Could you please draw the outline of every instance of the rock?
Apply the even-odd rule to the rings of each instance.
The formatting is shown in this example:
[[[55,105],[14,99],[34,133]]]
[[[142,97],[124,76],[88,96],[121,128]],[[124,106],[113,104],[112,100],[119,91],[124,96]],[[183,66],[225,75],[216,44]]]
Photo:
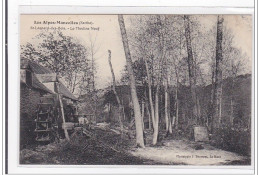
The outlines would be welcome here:
[[[206,127],[199,126],[195,126],[194,129],[194,136],[195,142],[208,142],[209,140],[208,131]]]
[[[196,150],[200,150],[204,149],[203,145],[199,144],[200,145],[195,145],[194,149]]]

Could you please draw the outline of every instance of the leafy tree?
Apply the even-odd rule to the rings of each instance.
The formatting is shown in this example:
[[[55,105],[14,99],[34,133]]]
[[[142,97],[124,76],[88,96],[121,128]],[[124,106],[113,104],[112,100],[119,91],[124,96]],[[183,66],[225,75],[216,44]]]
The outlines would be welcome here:
[[[72,93],[76,93],[80,94],[84,93],[88,90],[88,86],[93,82],[90,76],[91,69],[88,51],[79,41],[74,38],[69,36],[65,36],[62,32],[56,32],[49,33],[41,33],[32,39],[35,44],[28,43],[21,46],[21,56],[28,59],[33,60],[46,67],[54,71],[57,75],[62,76],[66,86],[67,86]]]

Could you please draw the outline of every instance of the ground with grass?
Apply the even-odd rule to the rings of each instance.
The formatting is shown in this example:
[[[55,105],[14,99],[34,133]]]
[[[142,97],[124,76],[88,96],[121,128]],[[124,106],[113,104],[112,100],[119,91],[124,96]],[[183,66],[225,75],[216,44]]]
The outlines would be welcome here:
[[[107,126],[100,125],[90,129],[91,135],[77,135],[72,137],[70,142],[63,140],[44,145],[34,145],[28,146],[20,152],[20,164],[45,164],[76,165],[74,164],[83,165],[250,165],[250,158],[230,152],[215,148],[207,143],[199,143],[186,140],[178,140],[171,138],[163,138],[157,146],[153,146],[149,144],[152,136],[152,132],[146,132],[146,138],[147,144],[146,148],[135,148],[135,140],[130,136],[125,134],[121,135],[118,128],[111,128]]]

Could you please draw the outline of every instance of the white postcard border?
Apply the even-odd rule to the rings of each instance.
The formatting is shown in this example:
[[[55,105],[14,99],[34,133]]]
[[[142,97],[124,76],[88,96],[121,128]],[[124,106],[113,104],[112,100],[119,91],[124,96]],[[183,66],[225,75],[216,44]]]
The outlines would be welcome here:
[[[63,174],[104,174],[102,173],[111,174],[130,174],[128,173],[134,174],[138,173],[147,174],[182,174],[186,173],[199,174],[244,174],[250,174],[254,171],[253,166],[176,166],[109,166],[100,166],[64,165],[60,166],[56,165],[36,166],[22,166],[18,165],[18,139],[19,119],[19,81],[19,25],[19,15],[22,14],[119,14],[117,13],[126,14],[153,14],[157,13],[170,14],[184,14],[182,13],[191,14],[252,14],[253,16],[254,10],[251,8],[224,8],[202,7],[100,7],[66,6],[19,6],[16,12],[12,11],[10,12],[8,37],[9,36],[8,42],[9,46],[8,56],[9,66],[8,74],[9,86],[9,103],[8,105],[9,109],[8,113],[9,119],[8,125],[9,137],[9,144],[8,148],[9,152],[8,161],[9,166],[8,170],[10,174],[52,174],[56,173]],[[252,116],[254,116],[254,112],[253,110]]]

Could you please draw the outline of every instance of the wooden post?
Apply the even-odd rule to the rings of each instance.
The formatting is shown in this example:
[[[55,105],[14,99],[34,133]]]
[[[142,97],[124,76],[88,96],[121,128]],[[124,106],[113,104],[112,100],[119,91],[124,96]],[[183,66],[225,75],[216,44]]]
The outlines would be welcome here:
[[[58,96],[60,104],[62,116],[64,126],[63,130],[64,129],[65,136],[68,141],[70,141],[70,140],[67,129],[65,125],[65,118],[63,105],[62,98],[62,94],[60,92],[60,86],[59,82],[57,82],[57,86]]]

